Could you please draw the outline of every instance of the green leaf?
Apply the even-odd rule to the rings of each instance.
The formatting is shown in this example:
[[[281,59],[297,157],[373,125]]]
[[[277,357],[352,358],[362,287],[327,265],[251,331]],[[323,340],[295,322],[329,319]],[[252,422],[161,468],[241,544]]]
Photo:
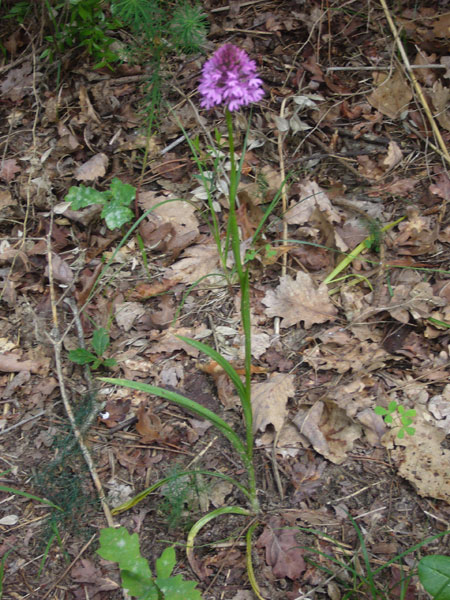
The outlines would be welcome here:
[[[113,198],[119,203],[125,206],[129,206],[135,198],[136,194],[136,189],[132,185],[124,183],[118,178],[115,178],[111,181],[110,190]]]
[[[81,348],[77,348],[77,349],[69,351],[69,359],[77,364],[82,365],[97,361],[97,357],[93,354],[85,349]]]
[[[231,443],[245,462],[246,452],[242,441],[229,424],[212,411],[196,402],[189,399],[175,392],[141,382],[135,382],[130,380],[102,377],[98,380],[114,385],[118,385],[155,395],[166,399],[177,404],[199,416],[210,421],[213,425],[217,427],[221,432]],[[189,339],[177,336],[184,340]]]
[[[383,416],[388,414],[388,411],[383,407],[379,406],[375,406],[374,410],[375,414]]]
[[[124,588],[128,590],[131,595],[142,596],[144,587],[146,584],[150,590],[152,586],[152,574],[150,568],[146,559],[141,556],[140,552],[138,535],[134,532],[131,536],[123,526],[117,529],[113,528],[108,528],[101,530],[100,537],[100,548],[96,551],[102,558],[118,563],[121,573]]]
[[[406,416],[414,418],[416,416],[417,412],[415,409],[408,409],[405,413],[404,412],[405,416]]]
[[[168,547],[163,551],[161,555],[156,561],[156,571],[158,578],[170,578],[171,574],[176,563],[176,556],[175,551],[173,547]]]
[[[65,197],[65,201],[71,202],[70,208],[73,210],[78,210],[94,204],[105,204],[106,200],[105,196],[105,192],[100,192],[90,187],[81,185],[77,187],[71,187]]]
[[[450,557],[442,555],[433,555],[422,558],[419,562],[418,571],[420,581],[427,592],[433,596],[434,600],[450,600]]]
[[[116,359],[112,358],[107,358],[102,361],[102,366],[106,368],[109,368],[117,365],[117,363]]]
[[[123,205],[120,201],[114,199],[105,205],[102,211],[101,216],[104,218],[107,225],[110,230],[122,227],[122,226],[130,221],[134,218],[134,214],[131,209]]]
[[[403,439],[405,435],[405,431],[402,427],[398,432],[397,436],[399,439]]]
[[[184,581],[179,573],[178,575],[168,578],[157,578],[155,581],[159,589],[163,594],[164,600],[203,600],[200,591],[195,589],[197,584],[193,581]]]
[[[159,600],[160,597],[158,587],[153,579],[145,578],[127,569],[121,570],[122,587],[130,593],[133,597],[135,596],[140,600]]]
[[[398,406],[396,401],[391,401],[388,406],[387,412],[388,411],[390,413],[394,412],[397,408]]]
[[[95,330],[93,334],[92,346],[96,353],[98,357],[102,356],[109,345],[109,336],[107,330],[101,327]]]
[[[393,417],[389,414],[387,414],[384,418],[385,423],[390,424],[394,423],[393,422]]]
[[[416,429],[413,427],[405,427],[405,430],[407,434],[411,436],[415,434]]]

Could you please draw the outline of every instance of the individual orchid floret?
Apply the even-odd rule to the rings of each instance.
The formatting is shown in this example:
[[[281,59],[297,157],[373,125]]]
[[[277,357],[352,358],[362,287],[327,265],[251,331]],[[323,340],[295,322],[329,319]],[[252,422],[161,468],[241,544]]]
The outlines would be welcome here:
[[[223,104],[231,111],[237,110],[241,107],[260,100],[263,96],[262,80],[257,75],[257,67],[255,61],[251,60],[245,51],[231,44],[226,44],[217,50],[211,58],[204,64],[199,89],[201,97],[201,106],[208,109]]]

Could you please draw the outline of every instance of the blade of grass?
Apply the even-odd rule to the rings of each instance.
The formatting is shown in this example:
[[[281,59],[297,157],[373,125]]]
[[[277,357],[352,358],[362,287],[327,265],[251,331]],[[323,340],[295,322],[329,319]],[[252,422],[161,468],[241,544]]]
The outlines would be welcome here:
[[[372,236],[368,236],[365,240],[356,246],[336,267],[329,275],[325,278],[323,283],[327,284],[332,283],[335,278],[355,259],[359,256],[363,250],[367,248],[367,243],[370,243]],[[391,223],[388,224],[381,229],[382,234],[395,226],[406,218],[406,216],[404,216]]]
[[[230,378],[241,400],[246,399],[246,395],[245,388],[238,374],[231,364],[218,352],[211,347],[201,342],[182,336],[175,336],[177,337],[186,343],[192,346],[208,356],[220,365]]]
[[[32,500],[35,500],[41,503],[49,506],[60,511],[63,511],[63,509],[50,501],[33,495],[18,489],[7,486],[0,485],[0,491],[14,494],[22,496]]]
[[[196,402],[191,400],[180,394],[155,386],[150,385],[142,382],[134,382],[130,380],[100,377],[99,380],[110,384],[133,389],[164,398],[186,409],[203,418],[208,420],[220,430],[223,435],[227,438],[240,455],[247,468],[246,450],[241,440],[228,423],[223,420],[213,412]]]

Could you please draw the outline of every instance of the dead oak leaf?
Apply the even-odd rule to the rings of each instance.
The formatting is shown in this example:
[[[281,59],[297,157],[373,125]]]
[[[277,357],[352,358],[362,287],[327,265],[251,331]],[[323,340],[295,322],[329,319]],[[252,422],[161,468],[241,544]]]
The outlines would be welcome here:
[[[400,71],[395,71],[393,75],[378,72],[374,72],[373,76],[374,80],[374,84],[378,86],[367,98],[368,102],[376,109],[383,114],[391,118],[395,118],[407,108],[412,97],[412,93],[409,85]]]
[[[269,424],[273,426],[276,432],[279,432],[283,426],[287,411],[286,409],[288,398],[295,394],[295,376],[290,374],[273,373],[266,382],[257,383],[252,386],[252,406],[254,419],[253,424],[254,431],[264,431]]]
[[[312,278],[307,274],[299,271],[295,280],[288,275],[281,277],[279,286],[274,290],[269,290],[262,301],[267,307],[265,311],[268,317],[282,316],[281,327],[286,328],[303,321],[305,329],[309,329],[314,324],[323,323],[327,321],[333,321],[338,312],[329,299],[327,285],[321,284],[316,290]]]
[[[171,279],[179,283],[191,284],[198,281],[208,275],[213,274],[215,275],[207,279],[207,285],[223,284],[223,277],[218,277],[216,272],[219,265],[219,258],[217,248],[215,244],[202,245],[198,244],[184,250],[182,258],[172,265],[168,270],[166,276]]]
[[[317,400],[309,409],[301,408],[293,420],[300,432],[312,445],[314,450],[335,464],[341,464],[347,459],[347,453],[353,449],[354,443],[361,435],[362,431],[360,426],[352,422],[343,410],[331,402],[325,403]]]
[[[79,166],[75,171],[74,176],[77,180],[86,181],[93,181],[105,175],[109,160],[107,156],[103,153],[98,153],[92,157],[86,162]]]
[[[14,159],[4,159],[0,164],[0,178],[7,183],[10,183],[15,177],[15,175],[21,171],[21,168],[17,165],[17,161]]]
[[[396,447],[391,454],[398,467],[399,475],[406,479],[415,487],[418,494],[423,497],[430,497],[450,502],[450,479],[448,475],[450,460],[450,450],[445,449],[442,444],[446,436],[446,432],[431,425],[422,419],[416,418],[414,422],[415,432],[413,436],[406,436],[402,440],[397,437],[397,429],[391,429],[382,439],[382,444],[389,449]]]
[[[299,197],[298,201],[292,204],[285,214],[284,219],[289,224],[293,224],[302,225],[310,221],[313,214],[316,210],[321,214],[324,215],[326,220],[330,223],[341,221],[341,217],[331,203],[326,193],[319,186],[316,182],[308,180],[299,185]]]
[[[143,211],[151,211],[148,215],[146,220],[141,227],[141,234],[147,244],[146,236],[150,236],[150,246],[159,242],[158,250],[167,251],[177,256],[184,249],[189,246],[199,237],[199,223],[195,214],[196,208],[190,203],[170,196],[162,192],[146,191],[139,195],[139,204]],[[160,230],[164,234],[152,244],[152,240]]]
[[[272,569],[274,575],[278,578],[288,577],[292,580],[298,579],[305,569],[305,563],[303,557],[304,551],[300,548],[295,536],[295,530],[281,527],[281,519],[275,517],[269,522],[256,544],[256,548],[265,548],[265,556],[266,562]]]

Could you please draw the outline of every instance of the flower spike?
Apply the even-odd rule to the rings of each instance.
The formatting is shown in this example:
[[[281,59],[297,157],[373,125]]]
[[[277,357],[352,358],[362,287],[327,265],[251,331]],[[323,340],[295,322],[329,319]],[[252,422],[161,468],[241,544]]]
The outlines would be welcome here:
[[[226,44],[217,50],[211,58],[204,64],[199,89],[201,97],[200,106],[209,109],[224,103],[230,112],[254,102],[259,101],[263,96],[262,80],[257,75],[257,69],[255,61],[251,60],[245,51],[231,44]]]

